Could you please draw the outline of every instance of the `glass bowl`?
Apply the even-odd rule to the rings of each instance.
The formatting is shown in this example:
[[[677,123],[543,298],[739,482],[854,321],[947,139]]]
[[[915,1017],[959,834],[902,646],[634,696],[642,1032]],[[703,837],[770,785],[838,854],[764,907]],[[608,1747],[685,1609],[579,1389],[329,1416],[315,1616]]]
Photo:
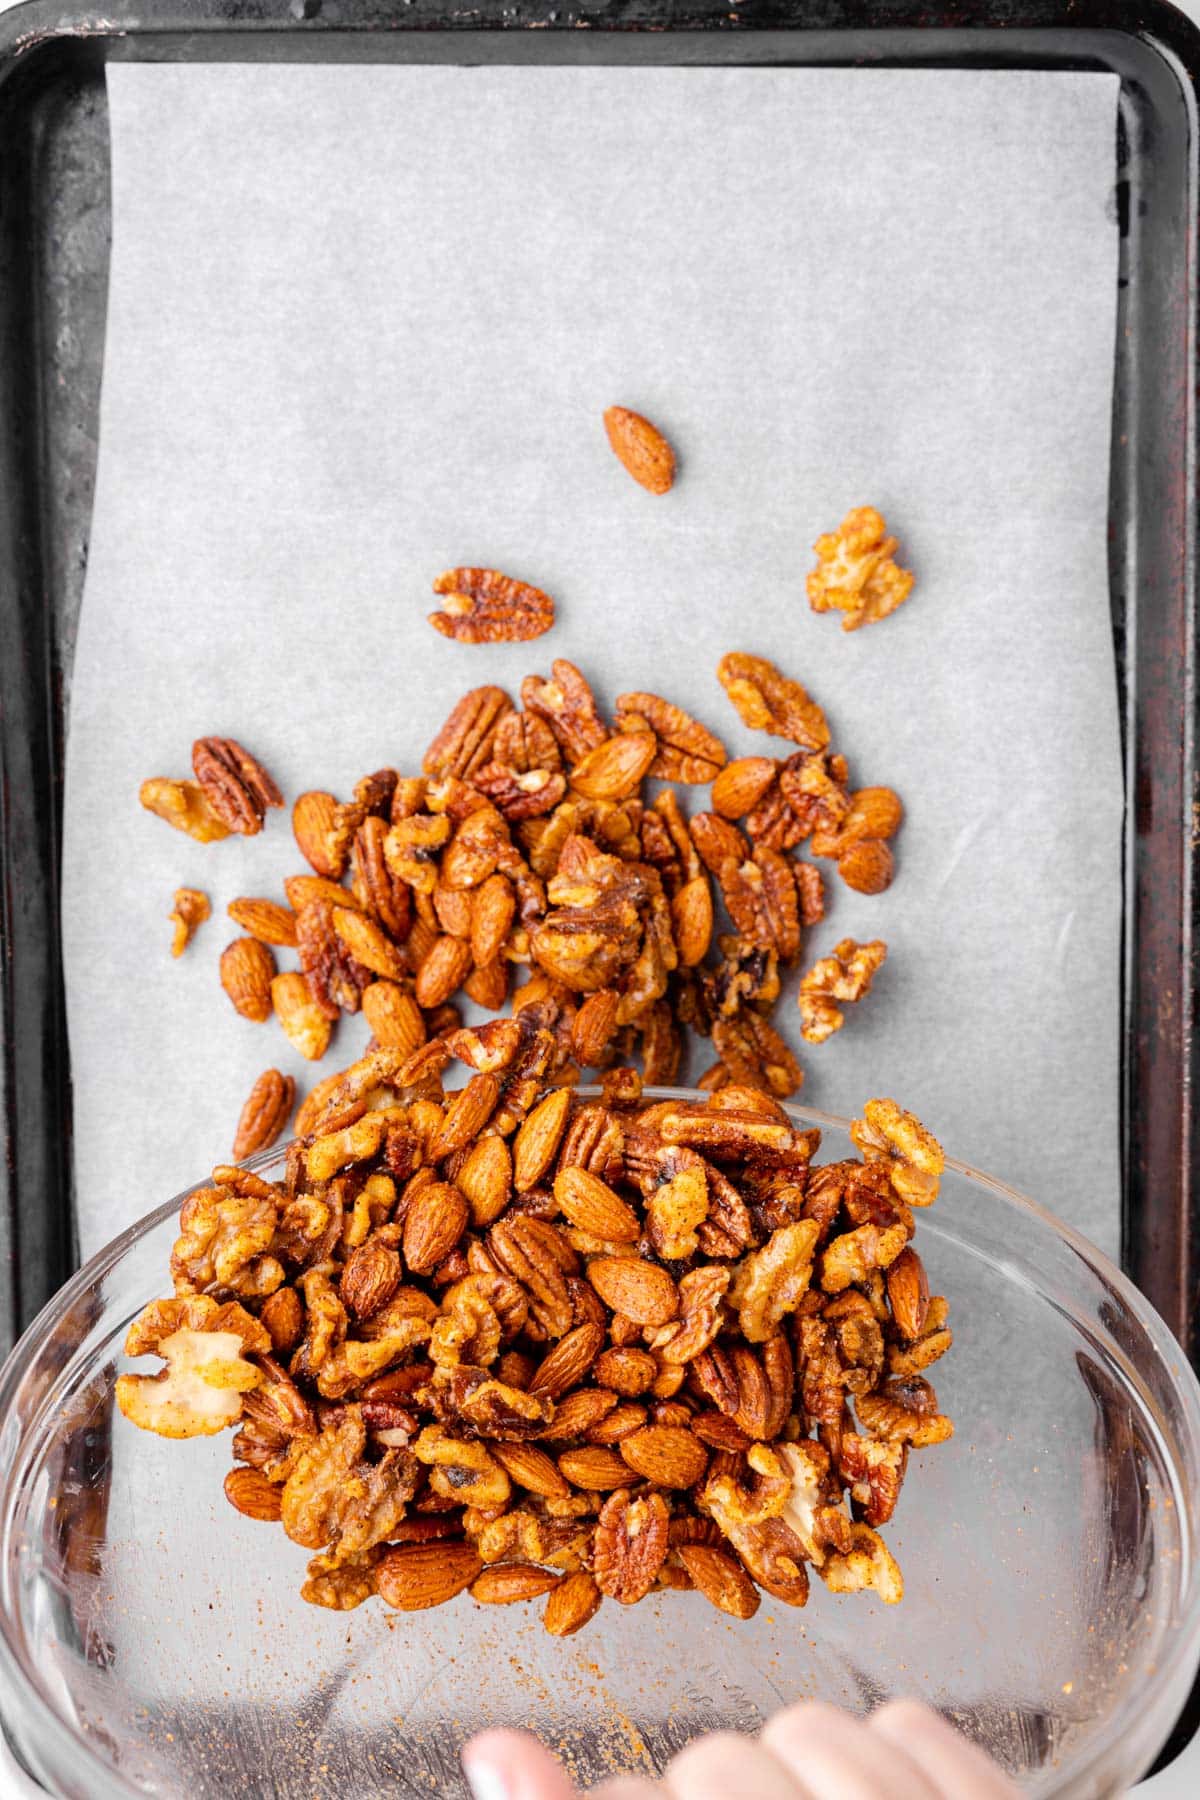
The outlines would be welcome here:
[[[172,1443],[136,1432],[114,1409],[111,1396],[127,1322],[162,1291],[180,1201],[171,1201],[115,1241],[66,1286],[23,1337],[0,1376],[0,1704],[17,1753],[52,1793],[88,1800],[144,1794],[322,1796],[462,1794],[457,1751],[471,1731],[504,1722],[533,1728],[584,1784],[620,1770],[654,1770],[696,1733],[721,1726],[752,1730],[784,1702],[817,1695],[861,1711],[899,1693],[929,1699],[1039,1795],[1116,1794],[1143,1773],[1178,1716],[1200,1658],[1200,1389],[1179,1347],[1143,1298],[1097,1250],[1030,1201],[960,1164],[949,1162],[939,1203],[919,1217],[918,1241],[934,1290],[949,1296],[956,1343],[935,1374],[940,1403],[958,1422],[950,1443],[915,1455],[888,1540],[905,1574],[906,1599],[890,1609],[863,1595],[836,1597],[817,1582],[803,1612],[765,1598],[753,1622],[734,1622],[696,1594],[665,1593],[628,1610],[609,1604],[577,1638],[548,1638],[537,1607],[480,1608],[466,1596],[435,1612],[395,1614],[376,1601],[345,1615],[311,1608],[297,1596],[307,1556],[276,1527],[240,1517],[222,1497],[229,1438]],[[820,1124],[829,1158],[852,1154],[844,1122],[790,1107],[799,1125]],[[277,1150],[250,1165],[271,1172],[283,1162]]]

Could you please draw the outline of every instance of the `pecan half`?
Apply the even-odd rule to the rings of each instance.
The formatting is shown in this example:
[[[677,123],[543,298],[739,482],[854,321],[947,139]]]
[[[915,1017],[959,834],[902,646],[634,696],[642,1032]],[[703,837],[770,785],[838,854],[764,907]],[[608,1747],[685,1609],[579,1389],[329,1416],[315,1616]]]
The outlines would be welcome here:
[[[267,808],[283,806],[283,799],[278,787],[262,765],[233,738],[206,737],[195,741],[192,755],[193,771],[211,809],[229,830],[241,835],[255,835],[261,831]]]
[[[550,596],[527,583],[489,569],[461,567],[443,573],[433,582],[433,591],[442,598],[442,610],[428,615],[429,621],[440,634],[463,643],[519,642],[534,639],[552,628],[556,609]]]

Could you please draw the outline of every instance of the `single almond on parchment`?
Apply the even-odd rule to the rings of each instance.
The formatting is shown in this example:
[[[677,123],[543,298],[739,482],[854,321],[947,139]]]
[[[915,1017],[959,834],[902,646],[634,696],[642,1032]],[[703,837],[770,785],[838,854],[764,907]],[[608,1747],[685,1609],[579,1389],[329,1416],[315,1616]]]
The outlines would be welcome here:
[[[634,479],[648,491],[656,495],[665,494],[673,486],[676,464],[674,452],[663,434],[645,417],[626,408],[613,406],[604,413],[604,422],[610,445],[618,459]]]

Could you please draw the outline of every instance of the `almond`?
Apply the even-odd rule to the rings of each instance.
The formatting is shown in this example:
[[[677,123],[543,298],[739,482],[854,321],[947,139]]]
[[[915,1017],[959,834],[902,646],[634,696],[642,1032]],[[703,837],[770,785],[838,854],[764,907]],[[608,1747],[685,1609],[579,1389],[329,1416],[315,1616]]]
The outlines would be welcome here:
[[[657,738],[650,732],[626,732],[611,737],[588,753],[572,770],[571,787],[586,798],[598,801],[614,801],[630,797],[636,792],[657,752]]]
[[[731,1418],[719,1412],[706,1412],[692,1416],[691,1428],[695,1436],[712,1448],[741,1454],[749,1449],[752,1441]]]
[[[332,912],[333,925],[339,939],[354,958],[373,973],[385,979],[403,978],[407,972],[401,953],[374,920],[353,909],[339,908]]]
[[[270,950],[254,938],[244,937],[231,942],[222,953],[220,961],[221,984],[234,1007],[242,1016],[254,1022],[263,1022],[270,1016],[272,1003],[271,986],[277,968]]]
[[[533,1187],[547,1171],[555,1155],[572,1101],[569,1088],[558,1088],[551,1092],[531,1111],[523,1122],[514,1143],[514,1174],[516,1190],[522,1193]]]
[[[456,1187],[449,1183],[433,1182],[422,1187],[412,1201],[404,1220],[402,1248],[406,1265],[414,1274],[428,1274],[437,1267],[457,1243],[468,1223],[469,1211],[466,1201]]]
[[[713,809],[723,818],[732,820],[744,817],[758,806],[775,779],[779,766],[775,759],[753,755],[730,762],[721,770],[712,784],[711,799]]]
[[[925,1328],[930,1306],[930,1290],[924,1266],[918,1254],[910,1247],[906,1247],[885,1271],[888,1298],[896,1325],[902,1336],[910,1341],[920,1337]]]
[[[314,1000],[305,977],[300,972],[290,971],[273,977],[270,987],[271,1002],[288,1039],[307,1060],[319,1060],[328,1048],[333,1025]]]
[[[516,898],[512,884],[505,875],[497,872],[489,876],[474,892],[471,902],[470,936],[472,952],[476,965],[481,967],[491,962],[501,951],[515,916]]]
[[[281,1287],[263,1303],[259,1319],[270,1335],[275,1356],[286,1356],[294,1349],[302,1336],[304,1323],[304,1310],[296,1290],[290,1287]]]
[[[576,1228],[596,1238],[616,1243],[636,1243],[641,1233],[641,1223],[631,1207],[603,1180],[580,1167],[564,1167],[557,1172],[554,1184],[554,1197],[560,1209]]]
[[[573,1634],[589,1622],[599,1608],[602,1598],[598,1585],[590,1573],[584,1570],[567,1575],[550,1593],[543,1616],[543,1624],[549,1634],[562,1637]]]
[[[476,1139],[495,1109],[501,1094],[501,1080],[497,1074],[481,1073],[473,1076],[466,1087],[448,1096],[442,1125],[428,1148],[429,1161],[435,1162],[465,1147]]]
[[[424,1018],[413,996],[394,981],[383,980],[374,983],[362,992],[362,1011],[379,1045],[406,1055],[426,1042],[427,1033]]]
[[[584,1323],[565,1334],[543,1360],[529,1388],[531,1394],[548,1396],[553,1399],[577,1386],[591,1367],[604,1341],[605,1331],[602,1325]]]
[[[299,1138],[306,1138],[322,1123],[328,1104],[343,1086],[345,1070],[338,1070],[318,1082],[305,1097],[298,1110],[294,1122],[295,1135]],[[352,1118],[356,1116],[353,1108],[346,1116]],[[289,979],[282,976],[276,980]]]
[[[642,1326],[663,1326],[676,1317],[679,1307],[678,1291],[669,1274],[661,1266],[632,1257],[598,1257],[587,1268],[587,1278],[611,1310],[622,1313]]]
[[[382,1309],[393,1296],[401,1281],[403,1268],[397,1251],[376,1240],[368,1240],[353,1251],[347,1260],[340,1279],[339,1292],[342,1303],[353,1316],[360,1320],[369,1319]]]
[[[588,1444],[615,1445],[648,1425],[647,1409],[642,1405],[631,1403],[617,1406],[595,1425],[585,1433]]]
[[[732,1556],[717,1548],[697,1543],[684,1543],[677,1546],[677,1554],[697,1590],[715,1606],[737,1618],[747,1620],[759,1609],[760,1597],[755,1585],[742,1567]]]
[[[890,788],[880,786],[858,789],[851,796],[850,810],[840,826],[838,835],[844,845],[862,839],[886,840],[894,835],[903,820],[903,806],[898,795]]]
[[[492,961],[476,967],[467,977],[463,984],[463,991],[476,1005],[493,1012],[498,1011],[503,1005],[508,993],[509,965],[505,956],[497,955]]]
[[[404,1611],[422,1610],[445,1603],[467,1588],[483,1570],[482,1561],[474,1545],[466,1542],[435,1542],[405,1545],[385,1551],[375,1570],[378,1592],[387,1604]]]
[[[669,491],[674,482],[676,465],[674,452],[663,434],[643,415],[623,407],[613,406],[604,413],[604,424],[610,445],[615,455],[635,481],[652,494],[661,495]]]
[[[837,861],[838,873],[847,886],[863,894],[872,895],[882,892],[891,885],[894,874],[894,860],[888,844],[872,839],[863,839],[848,847]]]
[[[507,1141],[495,1134],[479,1139],[471,1148],[456,1175],[456,1183],[469,1203],[472,1226],[479,1231],[494,1222],[507,1205],[512,1190],[512,1155]]]
[[[267,1148],[277,1140],[287,1124],[294,1106],[296,1086],[294,1077],[282,1075],[277,1069],[269,1069],[258,1077],[241,1111],[233,1145],[233,1159],[237,1162]]]
[[[616,1407],[618,1396],[610,1390],[595,1388],[583,1388],[567,1395],[557,1403],[551,1423],[538,1435],[551,1439],[564,1440],[582,1435]]]
[[[354,893],[337,882],[318,875],[295,875],[285,879],[283,884],[289,905],[297,915],[308,905],[317,900],[333,907],[351,908],[366,912],[366,907]]]
[[[597,1360],[595,1372],[597,1380],[604,1386],[613,1388],[621,1395],[632,1398],[646,1391],[654,1381],[658,1372],[654,1357],[647,1351],[631,1345],[627,1347],[611,1347],[603,1352]]]
[[[415,991],[416,998],[421,1008],[434,1009],[449,999],[462,984],[472,966],[471,950],[468,941],[448,935],[438,936],[421,964],[416,978]]]
[[[599,1062],[617,1029],[620,997],[614,989],[602,989],[588,995],[579,1006],[572,1026],[571,1045],[574,1056],[581,1066],[586,1067]]]
[[[636,1473],[665,1487],[676,1488],[692,1487],[702,1479],[708,1464],[708,1454],[702,1443],[686,1428],[654,1425],[637,1432],[621,1441],[620,1452],[625,1461]]]
[[[286,947],[294,947],[296,943],[296,918],[295,913],[273,901],[263,898],[238,898],[227,906],[228,915],[244,932],[264,943]]]
[[[532,1599],[547,1593],[559,1585],[562,1578],[558,1572],[531,1564],[510,1563],[493,1565],[484,1569],[470,1588],[472,1598],[482,1604],[508,1604]]]
[[[514,1483],[543,1498],[566,1498],[570,1492],[569,1485],[549,1456],[532,1444],[493,1442],[489,1445],[490,1450]]]
[[[618,1451],[602,1446],[586,1446],[564,1451],[557,1461],[560,1471],[574,1486],[591,1491],[604,1491],[617,1489],[627,1486],[630,1480],[629,1467]]]
[[[473,911],[474,893],[471,889],[455,889],[440,885],[434,891],[432,898],[434,911],[442,931],[452,936],[465,939],[470,937]]]
[[[708,879],[702,875],[684,884],[670,902],[673,932],[681,966],[691,968],[703,961],[711,942],[714,919],[712,893]]]
[[[310,791],[300,795],[294,804],[292,816],[293,832],[300,851],[318,875],[336,880],[346,869],[348,858],[348,835],[339,829],[339,808],[335,796],[325,791]]]
[[[264,1522],[278,1522],[281,1517],[281,1487],[271,1481],[259,1470],[252,1467],[235,1467],[229,1471],[224,1480],[224,1493],[231,1505],[245,1517]]]

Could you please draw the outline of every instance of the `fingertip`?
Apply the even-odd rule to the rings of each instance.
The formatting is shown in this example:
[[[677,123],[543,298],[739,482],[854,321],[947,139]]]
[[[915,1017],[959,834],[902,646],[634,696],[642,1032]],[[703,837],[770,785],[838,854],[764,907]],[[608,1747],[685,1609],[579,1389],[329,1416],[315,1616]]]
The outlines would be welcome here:
[[[926,1703],[910,1697],[888,1700],[872,1712],[868,1721],[872,1728],[890,1728],[894,1726],[909,1729],[931,1729],[957,1736],[953,1729],[935,1709]]]
[[[848,1722],[853,1722],[848,1714],[830,1703],[818,1699],[795,1703],[772,1716],[760,1735],[762,1741],[769,1746],[773,1742],[793,1744],[798,1738],[815,1737],[833,1731],[841,1733]]]
[[[497,1729],[483,1732],[470,1739],[463,1747],[460,1758],[468,1785],[475,1800],[572,1800],[573,1790],[559,1763],[532,1735],[515,1730]]]

